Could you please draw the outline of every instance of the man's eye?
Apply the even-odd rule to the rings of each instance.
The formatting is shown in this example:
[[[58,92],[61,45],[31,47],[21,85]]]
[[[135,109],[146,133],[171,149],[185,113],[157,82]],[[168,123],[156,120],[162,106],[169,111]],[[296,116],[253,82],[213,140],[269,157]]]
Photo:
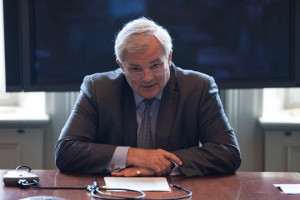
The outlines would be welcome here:
[[[155,64],[151,66],[151,70],[155,70],[160,68],[161,64],[162,63],[157,63],[159,64]]]
[[[132,68],[130,68],[129,71],[135,73],[141,72],[142,70],[140,68],[136,67]]]

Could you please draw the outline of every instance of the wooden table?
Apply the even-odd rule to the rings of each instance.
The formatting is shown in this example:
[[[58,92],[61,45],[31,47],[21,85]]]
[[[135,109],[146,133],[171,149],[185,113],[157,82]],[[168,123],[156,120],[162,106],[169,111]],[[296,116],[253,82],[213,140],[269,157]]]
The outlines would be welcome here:
[[[192,191],[194,195],[189,199],[210,200],[218,199],[223,200],[292,200],[300,199],[300,195],[287,195],[282,193],[279,189],[275,188],[272,184],[282,184],[295,183],[300,184],[300,173],[276,172],[239,172],[233,175],[219,176],[195,177],[191,178],[179,177],[167,177],[168,183],[177,184]],[[12,200],[35,196],[49,196],[75,200],[80,199],[93,199],[90,194],[90,193],[84,190],[50,190],[28,189],[23,189],[16,187],[3,185],[5,184],[1,180],[0,193],[0,200]],[[92,185],[94,177],[98,179],[101,186],[105,184],[102,176],[89,175],[66,173],[61,173],[55,170],[32,170],[31,172],[39,176],[41,186],[76,186],[76,187],[88,185]],[[172,188],[172,192],[146,192],[146,197],[161,199],[159,198],[180,196],[186,193]],[[2,177],[8,170],[0,170],[0,176]]]

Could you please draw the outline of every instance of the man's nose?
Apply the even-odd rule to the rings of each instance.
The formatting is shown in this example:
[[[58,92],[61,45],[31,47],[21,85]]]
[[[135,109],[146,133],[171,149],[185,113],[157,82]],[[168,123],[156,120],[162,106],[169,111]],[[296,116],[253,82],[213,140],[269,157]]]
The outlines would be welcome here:
[[[151,73],[150,69],[145,69],[144,74],[144,80],[146,80],[147,81],[152,79],[153,78],[152,71]]]

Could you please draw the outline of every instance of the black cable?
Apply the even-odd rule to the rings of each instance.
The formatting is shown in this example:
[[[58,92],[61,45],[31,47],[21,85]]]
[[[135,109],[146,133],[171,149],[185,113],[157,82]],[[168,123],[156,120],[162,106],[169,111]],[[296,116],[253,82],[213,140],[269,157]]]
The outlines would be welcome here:
[[[145,199],[145,193],[141,191],[137,190],[126,189],[114,188],[110,188],[96,187],[94,190],[90,191],[93,197],[103,199],[113,199],[117,198],[122,199]],[[130,197],[132,198],[123,196],[108,194],[101,191],[102,190],[108,191],[111,190],[118,190],[132,192],[138,193],[142,194],[140,196],[132,197]],[[98,193],[105,196],[109,196],[107,197],[105,197],[97,195],[96,193]],[[113,198],[107,198],[109,197],[115,197]]]
[[[175,197],[176,200],[177,199],[181,199],[185,198],[190,197],[192,196],[192,192],[191,191],[184,188],[176,184],[170,184],[171,186],[177,189],[185,191],[187,194],[183,196],[179,197]],[[170,198],[173,199],[174,199],[174,198]]]
[[[48,187],[38,186],[38,181],[34,180],[32,181],[34,182],[30,183],[26,180],[22,179],[21,178],[18,182],[20,186],[24,188],[25,187],[29,187],[37,189],[69,189],[80,190],[84,190],[88,187]]]
[[[100,191],[102,189],[107,191],[108,190],[123,190],[125,189],[112,188],[108,188],[96,187],[95,190],[90,191],[93,197],[97,198],[106,199],[110,199],[112,198],[107,198],[100,196],[99,196],[94,193],[97,192],[101,194],[102,195],[119,198],[124,199],[124,198],[123,196],[113,195],[109,194],[109,195]],[[160,200],[173,200],[187,198],[192,196],[192,192],[178,185],[174,184],[170,184],[171,186],[175,188],[183,191],[187,193],[188,194],[178,197],[164,198],[160,198]],[[144,195],[138,197],[132,198],[125,198],[126,199],[138,199],[153,200],[157,200],[159,199],[149,198],[143,198],[145,197],[145,193]],[[127,189],[126,191],[138,192],[137,191],[139,190],[131,190]],[[142,193],[144,192],[140,191],[142,195]]]
[[[97,179],[94,179],[94,184],[92,185],[88,185],[84,187],[48,187],[38,186],[39,182],[35,180],[31,183],[24,179],[19,179],[18,183],[22,188],[29,187],[37,189],[68,189],[85,190],[89,191],[93,197],[101,199],[117,199],[115,198],[124,199],[143,199],[152,200],[156,200],[158,199],[145,198],[145,193],[139,190],[135,190],[119,188],[112,188],[98,187],[98,183]],[[134,192],[140,194],[139,196],[133,197],[131,198],[123,196],[108,194],[104,192],[100,191],[102,190],[107,191],[114,190]],[[183,191],[187,193],[187,194],[179,197],[163,198],[164,199],[159,198],[162,200],[173,200],[186,198],[192,196],[192,192],[178,185],[174,184],[170,184],[171,186],[175,188]],[[102,196],[97,195],[97,193],[101,194]],[[102,197],[106,195],[108,197]]]
[[[91,192],[92,196],[96,198],[105,199],[113,199],[117,198],[124,199],[144,199],[145,195],[145,193],[139,190],[124,189],[116,188],[110,188],[98,187],[98,182],[96,178],[94,180],[94,184],[92,185],[88,185],[86,189]],[[133,192],[141,194],[140,196],[133,197],[131,198],[117,195],[107,194],[101,191],[102,190],[108,191],[111,190],[115,190],[126,191]],[[97,195],[96,196],[96,192],[100,194],[109,197],[105,197]],[[115,197],[113,198],[108,198],[110,197]]]
[[[17,171],[21,168],[27,168],[29,173],[31,170],[31,168],[29,166],[25,165],[19,165],[15,170]]]
[[[66,189],[85,190],[91,192],[92,196],[101,199],[116,199],[116,198],[123,199],[144,199],[145,195],[145,193],[141,191],[137,190],[126,189],[120,188],[110,188],[98,187],[98,182],[96,178],[94,181],[94,185],[88,185],[84,187],[48,187],[38,186],[38,181],[34,180],[30,184],[27,180],[23,179],[19,179],[18,183],[22,189],[23,188],[28,187],[36,189]],[[108,190],[113,190],[126,191],[133,192],[141,194],[140,196],[133,197],[131,198],[123,196],[108,194],[105,193],[100,190],[110,191]],[[98,193],[102,195],[113,197],[117,197],[115,198],[111,198],[103,197],[95,194]]]

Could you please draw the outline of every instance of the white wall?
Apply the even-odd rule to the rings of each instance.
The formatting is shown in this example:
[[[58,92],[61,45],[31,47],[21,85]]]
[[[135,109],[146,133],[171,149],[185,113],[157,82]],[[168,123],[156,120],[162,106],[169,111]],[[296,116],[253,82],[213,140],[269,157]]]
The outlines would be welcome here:
[[[0,93],[4,93],[5,91],[5,64],[4,47],[4,34],[3,17],[3,1],[0,1]]]
[[[54,157],[55,156],[54,151],[55,144],[64,125],[70,114],[78,94],[74,92],[57,92],[53,93],[46,93],[46,112],[50,117],[50,123],[46,126],[44,130],[44,167],[46,169],[56,169]]]
[[[263,147],[264,133],[258,121],[258,119],[262,114],[263,89],[247,89],[239,90],[235,90],[227,90],[225,94],[225,102],[224,100],[225,111],[234,130],[238,140],[240,147],[242,155],[242,163],[239,171],[263,171]]]

